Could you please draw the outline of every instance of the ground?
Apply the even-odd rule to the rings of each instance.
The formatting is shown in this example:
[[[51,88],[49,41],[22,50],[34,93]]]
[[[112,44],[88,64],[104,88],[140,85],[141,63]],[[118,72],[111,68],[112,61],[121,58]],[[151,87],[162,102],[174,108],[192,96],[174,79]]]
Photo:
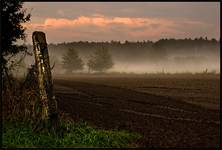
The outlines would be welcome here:
[[[82,120],[86,121],[94,127],[108,129],[122,129],[139,133],[144,137],[136,143],[141,147],[190,147],[195,148],[206,147],[219,147],[220,140],[220,120],[219,116],[220,90],[220,79],[219,75],[161,75],[157,76],[139,75],[75,75],[63,77],[61,76],[54,77],[54,89],[58,102],[59,110],[68,113],[75,120]]]

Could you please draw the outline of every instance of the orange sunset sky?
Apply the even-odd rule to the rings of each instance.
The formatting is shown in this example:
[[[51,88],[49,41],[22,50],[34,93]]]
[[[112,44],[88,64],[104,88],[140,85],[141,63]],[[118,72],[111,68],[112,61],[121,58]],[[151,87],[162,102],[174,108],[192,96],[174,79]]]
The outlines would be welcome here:
[[[31,35],[33,31],[44,31],[46,34],[48,43],[56,43],[76,41],[109,41],[114,40],[123,41],[127,40],[134,41],[151,40],[155,41],[161,38],[193,38],[202,36],[204,37],[220,39],[220,2],[138,2],[120,2],[116,3],[112,2],[53,2],[25,2],[24,6],[31,15],[31,21],[23,25],[27,28],[27,39],[26,43],[31,43]]]

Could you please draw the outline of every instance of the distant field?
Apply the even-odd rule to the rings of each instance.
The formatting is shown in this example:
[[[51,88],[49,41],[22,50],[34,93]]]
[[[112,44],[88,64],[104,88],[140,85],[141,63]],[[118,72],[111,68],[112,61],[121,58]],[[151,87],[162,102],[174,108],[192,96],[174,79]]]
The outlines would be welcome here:
[[[126,88],[141,92],[147,93],[164,96],[167,96],[175,98],[178,100],[182,100],[186,102],[199,105],[210,109],[214,109],[219,110],[220,106],[220,75],[185,75],[181,74],[177,75],[174,75],[146,75],[148,76],[142,75],[76,75],[63,77],[61,76],[56,79],[70,79],[74,81],[104,85]]]
[[[99,128],[110,128],[125,129],[137,132],[143,135],[143,139],[136,143],[142,147],[219,147],[219,115],[220,93],[220,79],[219,75],[132,75],[88,75],[72,75],[64,77],[60,76],[54,77],[54,88],[59,105],[59,109],[68,113],[76,120],[84,120]]]

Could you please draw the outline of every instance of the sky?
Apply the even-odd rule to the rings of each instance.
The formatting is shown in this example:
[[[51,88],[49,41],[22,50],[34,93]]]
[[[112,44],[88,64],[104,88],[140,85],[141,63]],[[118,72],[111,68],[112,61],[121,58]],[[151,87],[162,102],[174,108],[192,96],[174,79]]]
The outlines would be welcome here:
[[[204,37],[220,39],[220,2],[25,2],[23,7],[31,14],[31,21],[23,25],[27,28],[26,32],[27,36],[26,43],[32,43],[31,34],[35,31],[42,31],[46,33],[47,41],[49,43],[57,43],[77,41],[109,41],[113,40],[118,41],[137,41],[150,40],[155,41],[164,38],[194,38],[202,36]]]

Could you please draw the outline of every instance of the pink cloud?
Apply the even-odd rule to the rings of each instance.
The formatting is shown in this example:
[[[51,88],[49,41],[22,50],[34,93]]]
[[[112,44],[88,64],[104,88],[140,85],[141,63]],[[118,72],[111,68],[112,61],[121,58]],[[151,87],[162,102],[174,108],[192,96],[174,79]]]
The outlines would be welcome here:
[[[123,17],[107,17],[99,14],[95,14],[91,16],[80,16],[74,19],[60,18],[47,18],[41,23],[28,23],[23,25],[28,29],[29,34],[36,30],[40,30],[47,33],[52,41],[62,41],[85,40],[143,40],[145,39],[156,40],[161,38],[176,37],[190,36],[191,31],[201,28],[206,29],[208,27],[204,27],[204,23],[190,20],[176,20],[160,18]]]
[[[47,18],[42,25],[43,26],[46,28],[50,26],[50,27],[55,28],[73,27],[81,25],[88,25],[103,26],[107,26],[113,24],[123,25],[128,26],[148,26],[154,24],[168,25],[173,24],[173,22],[165,19],[147,18],[139,18],[121,17],[115,17],[109,18],[98,14],[91,17],[81,16],[75,19],[71,19],[59,18],[60,19],[52,18]],[[41,25],[39,24],[31,24],[28,26],[33,27],[35,27]]]
[[[72,22],[66,19],[58,19],[48,18],[50,19],[46,19],[44,23],[44,26],[58,27],[58,28],[63,27],[72,26]]]

